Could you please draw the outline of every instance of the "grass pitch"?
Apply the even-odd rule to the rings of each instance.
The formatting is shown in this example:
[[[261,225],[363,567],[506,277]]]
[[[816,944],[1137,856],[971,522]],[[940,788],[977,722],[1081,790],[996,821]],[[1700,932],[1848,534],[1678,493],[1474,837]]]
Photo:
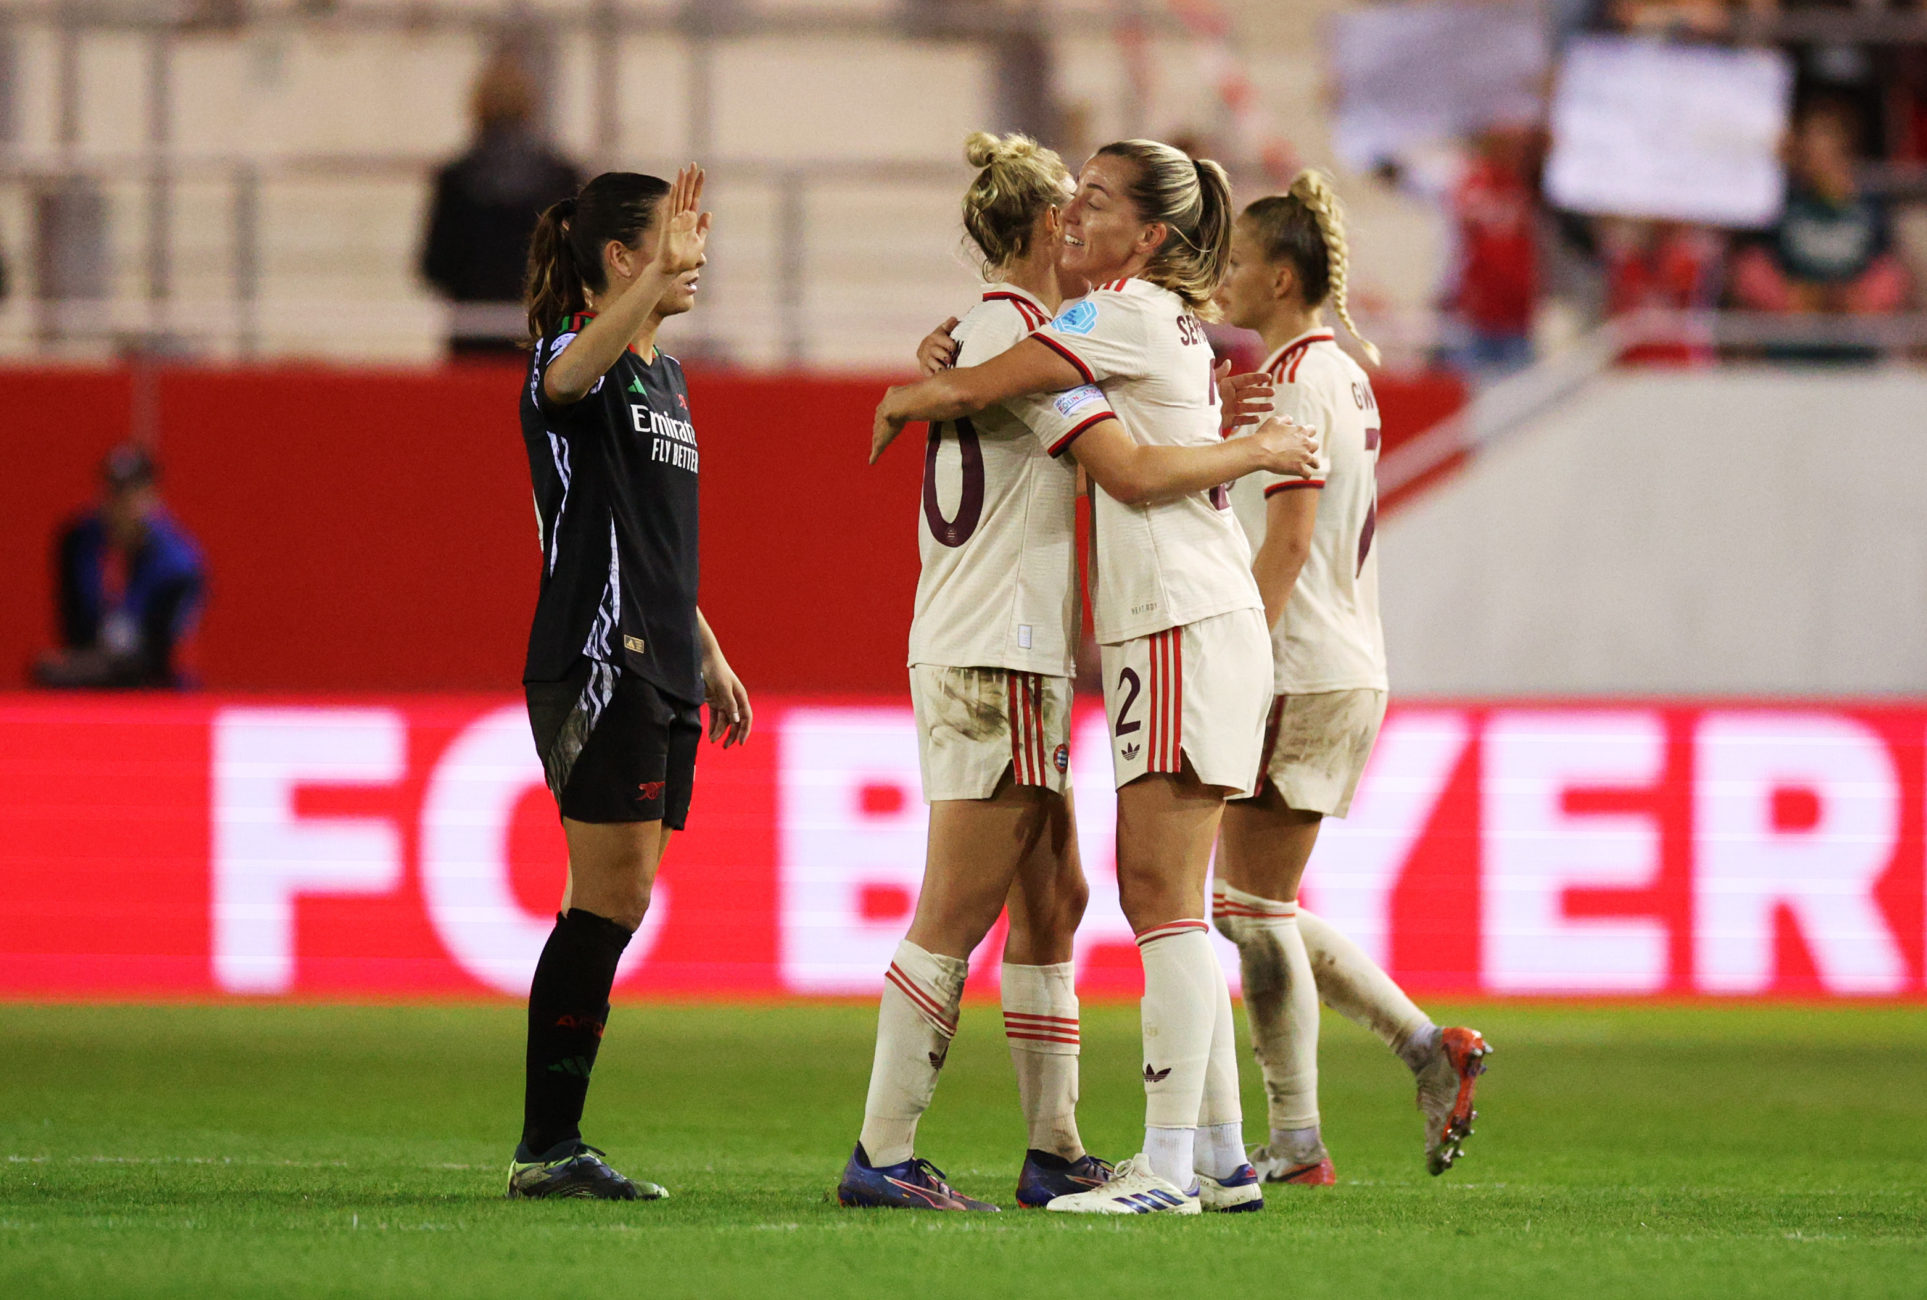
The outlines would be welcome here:
[[[1328,1017],[1322,1061],[1326,1130],[1342,1185],[1272,1195],[1263,1214],[1097,1221],[1027,1212],[977,1216],[841,1211],[826,1199],[857,1132],[875,1017],[869,1006],[619,1006],[584,1127],[622,1169],[668,1184],[675,1197],[659,1204],[505,1203],[498,1198],[519,1119],[519,1007],[0,1007],[0,1295],[990,1296],[1008,1294],[1497,1295],[1922,1295],[1927,1289],[1927,1012],[1920,1009],[1475,1007],[1440,1010],[1479,1026],[1498,1047],[1467,1160],[1440,1179],[1426,1176],[1407,1072],[1371,1038]],[[1008,1205],[1024,1139],[995,1009],[970,1006],[920,1143],[963,1190]],[[1086,1008],[1082,1130],[1100,1154],[1127,1156],[1142,1135],[1135,1007]],[[1250,1132],[1258,1137],[1264,1109],[1248,1076]]]

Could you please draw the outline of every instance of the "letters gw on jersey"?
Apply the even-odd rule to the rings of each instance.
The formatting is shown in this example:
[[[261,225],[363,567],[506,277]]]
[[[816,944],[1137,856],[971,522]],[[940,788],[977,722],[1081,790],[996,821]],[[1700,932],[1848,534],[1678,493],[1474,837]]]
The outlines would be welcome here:
[[[1366,372],[1337,345],[1331,330],[1319,327],[1282,346],[1264,365],[1276,384],[1271,410],[1317,433],[1321,460],[1309,478],[1256,473],[1233,487],[1233,504],[1255,550],[1264,543],[1267,499],[1284,491],[1319,492],[1310,551],[1272,636],[1275,694],[1302,694],[1364,688],[1388,689],[1378,593],[1375,474],[1380,442],[1379,410]]]

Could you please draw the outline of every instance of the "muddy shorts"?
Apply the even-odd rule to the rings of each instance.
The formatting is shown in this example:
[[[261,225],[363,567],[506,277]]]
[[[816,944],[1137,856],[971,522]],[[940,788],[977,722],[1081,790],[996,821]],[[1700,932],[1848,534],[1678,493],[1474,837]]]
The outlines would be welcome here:
[[[997,668],[964,668],[919,664],[910,668],[912,698],[918,730],[920,762],[925,801],[989,798],[1008,770],[1016,783],[1064,792],[1068,776],[1071,679]]]
[[[1379,732],[1386,710],[1387,692],[1373,688],[1276,696],[1267,722],[1260,776],[1274,784],[1290,809],[1345,817]]]

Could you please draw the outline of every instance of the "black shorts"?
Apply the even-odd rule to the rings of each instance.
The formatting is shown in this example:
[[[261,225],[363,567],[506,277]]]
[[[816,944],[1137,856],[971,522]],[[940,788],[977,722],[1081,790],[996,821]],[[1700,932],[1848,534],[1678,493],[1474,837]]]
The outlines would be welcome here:
[[[531,727],[548,785],[562,816],[587,823],[622,823],[660,820],[668,829],[683,830],[690,806],[696,756],[702,732],[700,708],[663,694],[647,681],[609,665],[586,660],[563,682],[525,684]]]

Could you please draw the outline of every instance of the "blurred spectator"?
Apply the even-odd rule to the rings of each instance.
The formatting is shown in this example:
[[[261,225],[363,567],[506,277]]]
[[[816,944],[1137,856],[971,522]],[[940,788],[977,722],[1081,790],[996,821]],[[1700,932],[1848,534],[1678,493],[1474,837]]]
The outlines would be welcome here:
[[[453,304],[516,305],[521,301],[529,238],[540,211],[579,190],[584,179],[576,166],[551,148],[536,129],[538,89],[532,76],[515,54],[504,51],[490,59],[475,82],[472,104],[477,136],[468,151],[438,172],[421,261],[422,274]],[[458,324],[448,343],[456,357],[497,358],[518,356],[523,333],[517,312],[509,311],[500,333],[477,333]]]
[[[1743,12],[1758,17],[1770,17],[1779,7],[1778,0],[1609,0],[1604,9],[1608,24],[1615,29],[1636,33],[1704,38],[1715,38],[1731,34],[1736,17]]]
[[[179,656],[197,621],[204,594],[205,573],[200,550],[163,507],[157,488],[157,467],[144,449],[129,444],[112,451],[103,464],[103,497],[100,505],[70,520],[58,533],[55,551],[56,583],[62,647],[39,660],[34,675],[38,684],[50,687],[168,688],[186,685]]]
[[[1731,274],[1733,298],[1742,307],[1767,312],[1887,313],[1904,309],[1910,294],[1909,275],[1893,250],[1890,218],[1884,202],[1862,193],[1857,180],[1858,144],[1854,117],[1841,105],[1822,101],[1808,108],[1797,120],[1789,142],[1787,201],[1782,217],[1771,231],[1736,255]]]
[[[1527,365],[1532,359],[1531,333],[1540,283],[1535,131],[1522,127],[1504,127],[1484,132],[1448,200],[1455,231],[1457,266],[1446,304],[1458,327],[1457,359],[1469,370],[1500,373]]]
[[[1600,223],[1598,244],[1606,281],[1606,313],[1613,318],[1645,311],[1688,312],[1716,309],[1721,293],[1723,241],[1719,234],[1706,228],[1676,223],[1610,220]],[[1643,343],[1628,350],[1622,359],[1631,363],[1696,364],[1709,362],[1715,357],[1712,338],[1689,336],[1663,342]]]

